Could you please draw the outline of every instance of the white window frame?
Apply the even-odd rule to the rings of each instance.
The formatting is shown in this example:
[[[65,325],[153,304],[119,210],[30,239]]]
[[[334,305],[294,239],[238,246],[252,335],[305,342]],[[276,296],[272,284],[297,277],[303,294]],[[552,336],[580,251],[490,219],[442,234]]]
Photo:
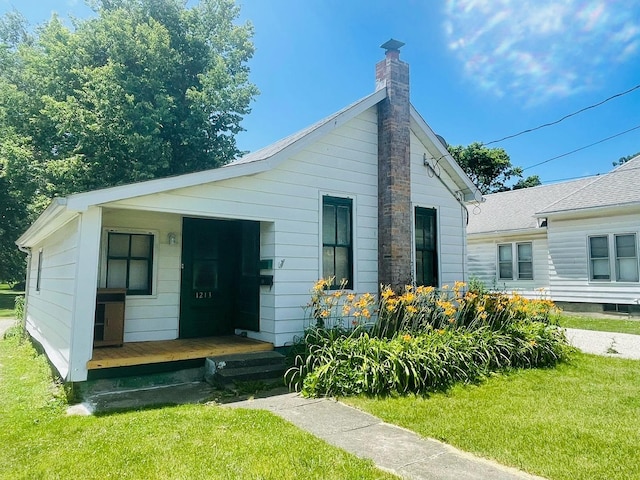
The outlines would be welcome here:
[[[497,244],[496,253],[496,264],[497,268],[496,275],[499,281],[520,281],[522,282],[533,281],[535,277],[534,272],[534,258],[533,241],[526,241],[524,242],[506,242]],[[511,277],[501,277],[501,263],[506,264],[506,261],[501,261],[500,256],[500,251],[501,247],[505,247],[509,248],[511,255]],[[531,258],[525,262],[520,259],[519,254],[519,245],[530,245],[531,251]],[[520,263],[531,263],[531,278],[522,278]]]
[[[615,268],[615,274],[616,282],[627,283],[638,283],[640,279],[639,273],[638,258],[638,254],[637,237],[635,233],[622,233],[618,234],[613,234],[613,243],[615,258],[614,266]],[[620,257],[618,253],[618,246],[617,239],[620,237],[633,237],[634,255],[633,257]],[[620,277],[621,268],[620,267],[620,260],[627,260],[630,259],[634,259],[635,274],[635,278],[632,280],[621,280]]]
[[[587,250],[589,277],[587,281],[600,283],[605,282],[636,284],[640,282],[640,271],[638,241],[638,236],[636,232],[621,232],[617,233],[590,235],[587,236]],[[594,273],[593,260],[604,260],[605,256],[594,259],[591,255],[591,238],[605,238],[608,251],[608,255],[606,258],[606,264],[608,268],[608,278],[594,278]],[[632,236],[634,240],[635,257],[618,257],[617,237]],[[630,259],[635,258],[635,268],[636,274],[634,280],[624,280],[620,279],[620,260]]]
[[[152,258],[151,293],[144,295],[127,295],[133,298],[153,298],[157,297],[158,279],[158,263],[160,255],[159,250],[159,244],[160,232],[156,230],[140,229],[119,227],[117,228],[108,227],[103,229],[101,238],[99,284],[101,288],[105,288],[106,284],[108,247],[108,237],[109,233],[131,234],[136,234],[149,235],[153,236],[152,249]]]
[[[497,245],[497,276],[499,280],[514,280],[513,250],[513,243],[502,243]],[[507,264],[507,261],[502,261],[500,255],[501,247],[508,247],[508,251],[510,252],[511,256],[510,261],[511,271],[511,275],[507,277],[507,276],[503,277],[502,274],[501,264]]]

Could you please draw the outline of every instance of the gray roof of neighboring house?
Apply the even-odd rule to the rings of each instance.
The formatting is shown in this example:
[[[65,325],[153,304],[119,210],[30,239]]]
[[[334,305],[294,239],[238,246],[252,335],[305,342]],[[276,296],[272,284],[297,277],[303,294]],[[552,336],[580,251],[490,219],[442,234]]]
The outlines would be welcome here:
[[[640,204],[640,182],[637,177],[640,172],[640,155],[606,174],[565,182],[486,195],[484,204],[469,204],[469,223],[467,229],[468,234],[475,234],[523,230],[536,228],[538,224],[537,217],[562,212],[580,211],[586,209],[633,204]]]
[[[546,207],[538,213],[546,214],[603,207],[617,206],[640,203],[640,183],[639,179],[640,169],[640,156],[637,156],[606,174],[598,177],[593,181],[566,197],[553,202],[548,202]]]
[[[488,233],[502,231],[531,229],[538,226],[536,214],[550,204],[555,202],[583,187],[593,182],[597,176],[549,185],[544,185],[486,195],[483,203],[469,204],[469,221],[467,229],[468,234]]]

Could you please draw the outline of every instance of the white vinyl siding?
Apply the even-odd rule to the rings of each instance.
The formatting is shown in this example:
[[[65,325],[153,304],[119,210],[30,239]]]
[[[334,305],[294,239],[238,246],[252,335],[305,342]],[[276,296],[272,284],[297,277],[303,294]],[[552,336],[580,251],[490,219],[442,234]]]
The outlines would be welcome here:
[[[31,262],[29,296],[26,323],[27,330],[44,348],[49,358],[64,379],[69,373],[72,319],[74,306],[74,294],[76,287],[76,266],[78,247],[78,235],[79,221],[76,217],[46,239],[44,243],[32,249],[35,259]]]
[[[435,173],[428,167],[424,165],[424,154],[435,164],[433,154],[442,155],[434,151],[433,145],[424,145],[412,130],[411,135],[411,196],[413,207],[432,209],[437,210],[436,221],[438,263],[437,267],[439,286],[448,285],[453,285],[455,281],[467,281],[466,252],[466,210],[457,200],[449,189],[453,189],[455,184],[444,169],[438,167]]]
[[[584,303],[623,304],[636,304],[636,299],[640,298],[640,285],[635,281],[616,281],[616,265],[615,236],[634,235],[637,240],[640,229],[638,215],[626,214],[624,215],[609,215],[605,221],[600,217],[564,220],[550,219],[548,231],[549,247],[549,258],[551,298],[557,301]],[[591,280],[592,270],[589,243],[589,238],[606,236],[609,253],[609,280]],[[627,257],[626,262],[632,261]]]
[[[178,325],[181,270],[180,266],[182,217],[177,215],[127,210],[115,210],[106,208],[103,214],[103,229],[99,282],[100,287],[107,287],[107,252],[108,236],[110,232],[120,233],[124,232],[140,234],[153,235],[153,263],[151,281],[153,286],[152,295],[127,295],[125,309],[124,342],[176,339],[178,335]],[[176,236],[176,243],[171,245],[169,237],[170,232]]]
[[[468,259],[469,275],[483,282],[487,288],[503,291],[515,291],[528,298],[539,298],[543,295],[547,295],[549,290],[549,268],[547,242],[543,230],[528,237],[520,236],[489,238],[477,238],[472,236],[469,240],[468,253]],[[510,254],[513,279],[500,279],[499,262],[499,247],[504,247],[505,256]],[[517,259],[517,245],[531,245],[531,253],[529,261],[528,247],[520,247],[520,263]],[[505,271],[508,264],[505,260]],[[528,276],[529,275],[533,278],[522,278]]]
[[[168,230],[157,227],[157,221],[146,221],[146,226],[160,230],[159,237],[163,240],[167,231],[181,232],[180,219],[182,215],[215,218],[229,218],[261,221],[261,257],[274,259],[274,284],[272,288],[260,288],[260,332],[248,332],[252,338],[272,342],[277,346],[291,342],[306,326],[304,305],[308,304],[311,286],[322,276],[322,265],[319,253],[322,245],[319,200],[322,195],[353,198],[353,248],[354,290],[358,292],[377,292],[377,114],[374,106],[269,170],[258,174],[118,201],[110,204],[109,219],[114,221],[124,215],[122,209],[139,210],[131,213],[143,220],[154,218],[149,211],[162,212],[178,222]],[[159,283],[164,275],[176,275],[165,298],[161,287],[156,299],[127,298],[125,329],[125,341],[150,340],[177,336],[179,293],[179,247],[161,243],[159,253]],[[176,263],[175,271],[164,268],[166,250],[177,256],[168,258]],[[159,322],[151,310],[156,310],[163,320]],[[133,220],[125,226],[137,225]]]

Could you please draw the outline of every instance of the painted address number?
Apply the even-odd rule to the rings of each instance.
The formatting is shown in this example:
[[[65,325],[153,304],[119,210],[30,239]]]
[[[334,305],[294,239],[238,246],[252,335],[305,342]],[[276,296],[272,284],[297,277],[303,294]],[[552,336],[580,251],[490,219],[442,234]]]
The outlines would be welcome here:
[[[197,299],[201,299],[212,298],[212,293],[211,291],[207,291],[203,292],[204,291],[197,291],[199,292],[195,292],[195,298]]]

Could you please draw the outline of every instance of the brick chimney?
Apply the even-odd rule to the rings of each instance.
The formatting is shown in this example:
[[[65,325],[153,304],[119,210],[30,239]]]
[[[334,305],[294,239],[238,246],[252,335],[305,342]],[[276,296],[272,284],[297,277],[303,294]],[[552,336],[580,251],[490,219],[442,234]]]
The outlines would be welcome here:
[[[380,46],[386,50],[385,59],[376,64],[376,88],[387,88],[387,98],[378,105],[378,284],[390,285],[393,290],[398,292],[411,283],[413,278],[412,259],[412,225],[410,167],[410,111],[409,88],[409,65],[399,59],[399,48],[405,44],[392,39]]]

